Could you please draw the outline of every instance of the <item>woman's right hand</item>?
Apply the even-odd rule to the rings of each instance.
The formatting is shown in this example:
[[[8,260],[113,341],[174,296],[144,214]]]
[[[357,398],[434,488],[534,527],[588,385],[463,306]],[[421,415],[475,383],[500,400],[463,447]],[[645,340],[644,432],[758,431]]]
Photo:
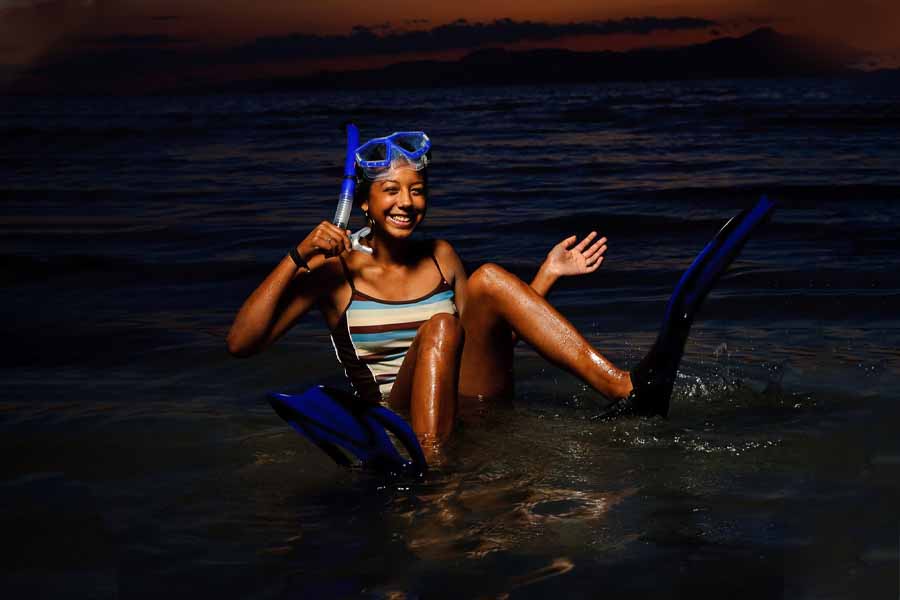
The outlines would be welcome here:
[[[351,251],[352,245],[349,235],[349,230],[342,229],[327,221],[323,221],[297,246],[297,250],[302,258],[308,263],[314,256],[321,255],[326,258],[340,255],[341,253]]]

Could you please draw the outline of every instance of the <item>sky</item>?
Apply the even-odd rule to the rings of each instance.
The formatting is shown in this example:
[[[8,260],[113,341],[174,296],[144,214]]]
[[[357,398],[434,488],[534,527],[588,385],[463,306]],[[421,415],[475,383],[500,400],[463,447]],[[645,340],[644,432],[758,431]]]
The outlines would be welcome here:
[[[397,61],[424,58],[454,59],[480,47],[532,48],[559,47],[580,50],[625,50],[648,46],[673,46],[702,42],[724,35],[739,35],[761,26],[771,26],[783,33],[822,36],[871,52],[889,64],[900,56],[900,0],[606,0],[602,3],[586,0],[458,0],[432,3],[419,0],[254,0],[0,0],[0,86],[26,76],[46,79],[63,76],[86,81],[140,82],[145,86],[172,84],[187,77],[207,81],[304,74],[324,69],[372,68]]]

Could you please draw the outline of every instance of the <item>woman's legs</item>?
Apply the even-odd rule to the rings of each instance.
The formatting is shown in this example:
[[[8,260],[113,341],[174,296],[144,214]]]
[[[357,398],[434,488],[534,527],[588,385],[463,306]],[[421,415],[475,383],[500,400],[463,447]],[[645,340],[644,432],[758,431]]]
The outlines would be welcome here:
[[[437,314],[421,326],[405,358],[391,392],[390,405],[394,408],[409,409],[411,425],[428,453],[436,443],[446,440],[451,433],[458,410],[457,394],[464,396],[497,396],[512,388],[514,333],[530,344],[549,361],[568,370],[608,397],[615,399],[627,396],[632,388],[629,373],[617,368],[588,343],[572,324],[529,286],[509,272],[494,264],[486,264],[475,271],[468,281],[466,308],[460,318],[447,314]]]
[[[632,389],[629,373],[617,368],[598,352],[549,302],[516,276],[494,264],[485,264],[475,271],[469,279],[466,305],[461,320],[465,335],[460,374],[459,391],[462,396],[496,396],[512,388],[513,332],[532,346],[546,359],[578,376],[596,390],[613,399],[626,397]]]
[[[464,332],[459,319],[454,315],[443,313],[434,316],[421,326],[403,362],[391,391],[390,404],[393,408],[408,408],[412,427],[422,443],[427,454],[435,444],[446,440],[452,430],[457,412],[457,389],[459,378],[460,354],[463,347]]]

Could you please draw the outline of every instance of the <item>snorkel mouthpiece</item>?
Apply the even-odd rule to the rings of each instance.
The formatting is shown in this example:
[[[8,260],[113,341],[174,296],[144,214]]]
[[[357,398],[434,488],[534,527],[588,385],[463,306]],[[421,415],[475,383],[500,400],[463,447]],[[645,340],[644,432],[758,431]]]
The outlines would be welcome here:
[[[360,239],[361,239],[367,236],[371,233],[371,228],[367,226],[350,235],[351,244],[353,250],[360,251],[367,254],[373,254],[373,249],[367,246],[361,244]]]

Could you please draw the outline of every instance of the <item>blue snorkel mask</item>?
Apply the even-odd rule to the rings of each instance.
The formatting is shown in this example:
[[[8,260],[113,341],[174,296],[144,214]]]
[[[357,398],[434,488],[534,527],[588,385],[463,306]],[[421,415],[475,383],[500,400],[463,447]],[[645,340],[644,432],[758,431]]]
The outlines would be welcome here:
[[[420,131],[397,132],[385,137],[375,138],[358,147],[355,152],[356,163],[362,171],[366,179],[374,181],[386,178],[391,169],[397,167],[407,167],[418,171],[424,169],[428,165],[431,142],[427,135]]]

